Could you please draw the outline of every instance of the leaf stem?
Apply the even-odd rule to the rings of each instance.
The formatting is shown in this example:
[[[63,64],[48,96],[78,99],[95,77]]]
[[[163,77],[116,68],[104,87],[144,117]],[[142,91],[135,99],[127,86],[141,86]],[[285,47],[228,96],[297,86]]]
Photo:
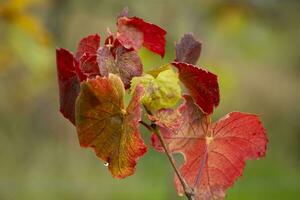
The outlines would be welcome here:
[[[147,122],[141,121],[139,122],[150,131],[152,132],[153,131],[151,126],[146,123]]]
[[[162,146],[167,156],[169,161],[179,180],[184,190],[186,196],[188,200],[195,200],[194,195],[194,191],[189,186],[181,174],[178,168],[175,160],[166,143],[164,138],[162,137],[160,132],[159,129],[156,124],[152,124],[150,125],[142,121],[140,123],[145,126],[148,130],[156,134],[159,139]]]

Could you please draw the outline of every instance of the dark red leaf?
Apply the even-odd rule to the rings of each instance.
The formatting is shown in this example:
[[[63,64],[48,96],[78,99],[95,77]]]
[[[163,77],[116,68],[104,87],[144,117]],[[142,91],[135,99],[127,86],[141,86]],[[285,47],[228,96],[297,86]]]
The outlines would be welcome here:
[[[100,75],[99,68],[97,60],[97,56],[96,54],[92,54],[86,53],[85,54],[84,53],[80,59],[79,64],[80,71],[85,75],[85,77],[92,78],[96,77],[94,76]]]
[[[80,40],[77,50],[76,57],[77,60],[79,61],[82,56],[86,53],[90,55],[94,55],[96,54],[98,49],[100,45],[100,36],[97,34],[93,34],[95,35],[90,35]]]
[[[219,88],[217,79],[216,75],[208,71],[194,66],[190,64],[174,62],[173,65],[178,69],[179,73],[179,78],[188,90],[198,106],[201,108],[204,113],[209,114],[213,112],[214,107],[218,106],[219,102]]]
[[[85,81],[87,79],[87,75],[83,73],[81,68],[80,67],[79,61],[78,63],[76,60],[75,69],[76,73],[78,78],[80,82]]]
[[[178,62],[183,62],[191,64],[196,64],[200,56],[202,45],[202,43],[198,41],[194,38],[193,34],[189,33],[185,34],[184,34],[179,43],[177,43],[175,48],[176,52],[176,56],[175,61]]]
[[[72,53],[65,49],[59,48],[61,49],[56,49],[56,59],[57,65],[58,83],[59,87],[60,105],[60,112],[68,119],[74,124],[75,124],[75,102],[77,97],[79,93],[80,87],[78,78],[77,78],[75,66],[78,65],[78,64],[74,57]]]
[[[129,49],[132,48],[136,50],[140,49],[143,46],[147,48],[151,51],[160,55],[163,57],[165,53],[165,43],[166,43],[165,39],[166,31],[156,25],[146,22],[139,18],[135,17],[130,18],[126,17],[120,17],[117,24],[118,28],[117,38],[124,47]]]

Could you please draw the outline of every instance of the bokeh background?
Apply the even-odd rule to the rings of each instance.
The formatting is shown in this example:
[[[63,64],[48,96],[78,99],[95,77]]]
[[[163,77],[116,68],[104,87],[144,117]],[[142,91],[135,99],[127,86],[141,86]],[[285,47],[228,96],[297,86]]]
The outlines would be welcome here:
[[[167,30],[167,51],[165,59],[143,50],[141,54],[146,68],[157,66],[174,58],[174,44],[185,32],[193,32],[195,36],[203,41],[203,51],[198,65],[202,66],[219,75],[221,94],[221,102],[214,116],[214,120],[231,111],[241,111],[259,114],[268,132],[269,142],[267,157],[259,161],[249,161],[243,175],[228,192],[227,200],[265,200],[300,199],[300,53],[299,49],[300,43],[300,1],[294,0],[250,0],[246,1],[200,0],[150,0],[146,1],[128,0],[117,1],[111,0],[0,0],[0,200],[133,200],[137,199],[150,200],[175,200],[184,199],[177,196],[173,184],[173,172],[164,155],[155,152],[150,147],[147,154],[138,163],[136,174],[124,180],[113,179],[102,162],[98,160],[91,150],[79,148],[75,129],[58,111],[58,91],[55,58],[55,47],[64,47],[75,51],[79,39],[89,34],[98,33],[104,36],[108,27],[114,30],[116,17],[123,7],[128,6],[131,14],[138,16],[161,26]],[[149,134],[144,132],[145,141],[149,144]]]

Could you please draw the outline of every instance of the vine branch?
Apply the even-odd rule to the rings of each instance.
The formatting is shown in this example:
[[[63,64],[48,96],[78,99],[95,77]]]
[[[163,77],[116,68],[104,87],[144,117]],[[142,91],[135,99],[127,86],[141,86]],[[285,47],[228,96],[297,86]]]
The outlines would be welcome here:
[[[156,134],[167,156],[169,161],[179,180],[184,190],[186,196],[188,200],[195,200],[194,195],[193,189],[189,187],[185,180],[181,174],[178,168],[175,160],[166,143],[159,130],[159,129],[156,124],[152,124],[150,125],[143,121],[140,121],[140,123],[150,131]]]

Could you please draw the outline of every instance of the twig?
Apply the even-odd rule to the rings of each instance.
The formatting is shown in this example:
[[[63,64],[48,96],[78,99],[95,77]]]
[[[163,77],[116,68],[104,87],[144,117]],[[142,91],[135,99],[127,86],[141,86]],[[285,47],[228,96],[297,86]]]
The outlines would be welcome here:
[[[188,185],[178,169],[176,162],[171,153],[163,137],[162,137],[158,128],[155,124],[148,125],[148,124],[142,121],[140,123],[145,126],[148,130],[156,134],[157,135],[164,150],[179,180],[184,190],[186,196],[188,200],[195,200],[193,191]]]
[[[140,121],[141,124],[145,127],[151,132],[153,132],[152,127],[145,122],[144,121]]]

